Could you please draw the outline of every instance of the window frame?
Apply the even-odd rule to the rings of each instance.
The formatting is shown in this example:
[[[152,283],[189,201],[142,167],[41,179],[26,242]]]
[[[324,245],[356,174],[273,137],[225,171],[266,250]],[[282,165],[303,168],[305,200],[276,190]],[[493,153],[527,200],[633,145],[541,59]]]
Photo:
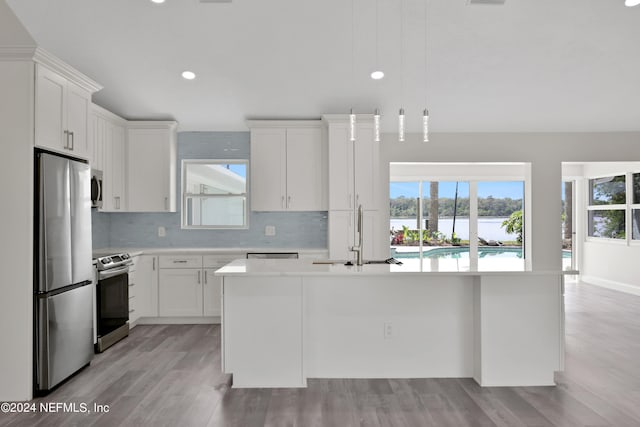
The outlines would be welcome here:
[[[629,172],[629,184],[628,189],[630,194],[628,200],[629,204],[628,213],[629,222],[628,226],[629,232],[629,240],[630,244],[635,245],[640,245],[640,236],[636,239],[633,238],[633,210],[640,210],[640,199],[634,204],[634,181],[633,179],[634,175],[640,176],[640,171],[636,172]]]
[[[640,209],[640,204],[633,204],[633,175],[640,172],[614,172],[606,174],[586,177],[585,194],[586,207],[585,214],[585,241],[590,242],[597,242],[630,245],[640,245],[640,240],[634,240],[632,234],[632,213],[633,209]],[[593,211],[606,211],[608,210],[624,211],[625,215],[625,238],[620,238],[602,237],[589,235],[591,231],[589,220],[589,214]],[[590,204],[591,198],[591,181],[597,179],[608,177],[615,177],[618,176],[625,176],[625,204],[593,205]]]
[[[249,186],[250,182],[250,170],[249,159],[221,159],[182,159],[181,164],[181,225],[181,229],[204,230],[242,230],[249,229],[249,219],[250,213],[249,204],[250,190]],[[189,193],[186,191],[187,179],[187,166],[191,164],[214,164],[218,165],[237,164],[245,166],[246,174],[245,193],[216,194],[196,193]],[[206,199],[244,198],[244,220],[242,225],[190,225],[186,224],[186,217],[188,200],[193,198]]]

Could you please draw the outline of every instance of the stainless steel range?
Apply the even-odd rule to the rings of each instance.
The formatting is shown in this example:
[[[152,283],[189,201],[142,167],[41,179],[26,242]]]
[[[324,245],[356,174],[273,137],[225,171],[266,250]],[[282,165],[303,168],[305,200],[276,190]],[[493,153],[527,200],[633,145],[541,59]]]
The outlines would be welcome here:
[[[97,278],[96,297],[97,339],[96,352],[101,352],[127,336],[129,332],[128,279],[129,267],[133,262],[128,252],[101,257],[96,259]]]

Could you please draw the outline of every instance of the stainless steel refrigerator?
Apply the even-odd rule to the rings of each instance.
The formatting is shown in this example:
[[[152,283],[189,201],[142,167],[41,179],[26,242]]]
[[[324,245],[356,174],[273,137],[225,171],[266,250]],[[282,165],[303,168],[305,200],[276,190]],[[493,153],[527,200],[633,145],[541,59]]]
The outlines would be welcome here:
[[[90,166],[85,163],[38,150],[35,154],[35,237],[34,302],[34,388],[36,393],[48,391],[90,362],[93,356],[93,276],[91,232],[91,205]]]

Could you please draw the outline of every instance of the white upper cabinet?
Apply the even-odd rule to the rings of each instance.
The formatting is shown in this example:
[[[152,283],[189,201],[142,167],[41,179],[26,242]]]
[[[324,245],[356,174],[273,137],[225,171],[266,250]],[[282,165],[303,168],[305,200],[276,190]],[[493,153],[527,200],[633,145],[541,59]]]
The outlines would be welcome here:
[[[251,135],[251,209],[255,211],[319,211],[327,209],[326,194],[326,146],[320,121],[266,121],[250,121]]]
[[[36,68],[35,101],[35,145],[41,147],[78,157],[85,158],[91,157],[91,150],[89,134],[89,115],[92,91],[100,88],[95,83],[87,83],[83,87],[75,83],[67,77],[38,62]],[[84,76],[80,81],[89,82]],[[69,73],[68,66],[64,69]]]
[[[102,191],[103,205],[101,210],[107,212],[126,212],[125,163],[125,132],[126,120],[92,103],[90,110],[89,144],[92,155],[90,159],[91,167],[103,172],[103,184]]]
[[[125,127],[107,120],[105,123],[104,164],[105,168],[103,178],[103,211],[118,212],[123,212],[127,210],[126,201],[125,170]]]
[[[126,153],[127,165],[128,212],[176,212],[176,122],[146,121],[148,122],[129,122],[127,130],[127,149]]]
[[[250,175],[251,185],[250,189],[251,199],[251,209],[255,211],[280,211],[285,210],[286,188],[286,128],[257,128],[251,130],[251,146]]]

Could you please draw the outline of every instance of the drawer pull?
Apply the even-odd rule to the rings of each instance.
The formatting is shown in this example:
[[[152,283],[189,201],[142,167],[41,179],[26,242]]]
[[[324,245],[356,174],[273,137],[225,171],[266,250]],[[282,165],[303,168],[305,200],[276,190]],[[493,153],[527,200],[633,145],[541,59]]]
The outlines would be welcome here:
[[[189,262],[186,260],[174,260],[173,263],[179,263],[183,264]]]
[[[134,310],[136,309],[133,309],[129,310],[129,312],[130,314],[136,311]]]

